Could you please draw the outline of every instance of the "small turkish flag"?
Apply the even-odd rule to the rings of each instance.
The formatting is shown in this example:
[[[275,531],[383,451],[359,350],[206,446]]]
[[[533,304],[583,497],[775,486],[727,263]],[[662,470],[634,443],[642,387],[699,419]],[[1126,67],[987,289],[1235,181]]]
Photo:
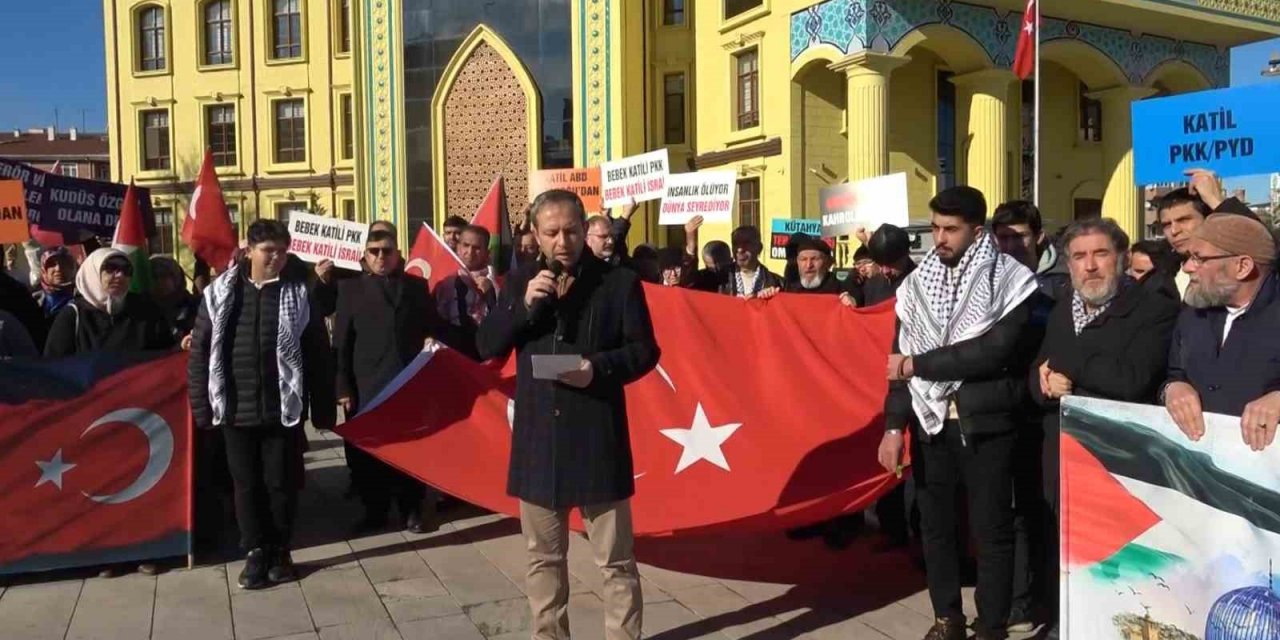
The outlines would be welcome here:
[[[194,254],[216,269],[221,270],[229,265],[239,245],[236,233],[230,219],[213,163],[211,150],[207,149],[192,197],[190,206],[181,231],[182,240],[192,249]]]
[[[405,265],[405,273],[426,280],[430,289],[434,290],[439,282],[452,275],[456,275],[465,268],[460,259],[429,226],[424,223],[416,238]]]
[[[186,354],[147,359],[141,354],[100,353],[55,361],[7,362],[0,374],[0,488],[0,574],[160,558],[189,552],[189,468]]]
[[[1019,34],[1013,66],[1013,71],[1020,79],[1025,80],[1033,74],[1035,66],[1035,57],[1039,44],[1039,13],[1036,0],[1027,0]]]

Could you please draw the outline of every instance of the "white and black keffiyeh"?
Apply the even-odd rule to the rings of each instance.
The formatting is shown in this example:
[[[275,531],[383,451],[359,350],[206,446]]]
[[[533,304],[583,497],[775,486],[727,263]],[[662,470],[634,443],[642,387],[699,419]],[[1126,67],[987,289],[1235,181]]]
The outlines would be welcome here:
[[[1087,308],[1084,301],[1079,292],[1074,292],[1072,303],[1072,315],[1075,335],[1079,336],[1084,328],[1105,312],[1110,307],[1110,302],[1091,310]]]
[[[931,251],[920,265],[903,283],[898,292],[895,310],[900,321],[899,348],[904,355],[913,356],[981,336],[1037,290],[1034,274],[1015,259],[1001,253],[989,234],[983,232],[968,250],[954,270],[943,264],[935,252]],[[947,416],[949,400],[961,386],[962,381],[931,381],[915,377],[908,382],[914,411],[927,434],[939,433]]]
[[[278,334],[276,342],[278,376],[281,401],[281,424],[290,428],[300,423],[304,402],[304,386],[302,344],[302,335],[309,321],[310,307],[305,282],[282,282],[279,299],[278,320]],[[212,328],[209,358],[209,393],[213,425],[223,425],[226,406],[226,368],[224,360],[223,343],[231,322],[232,297],[235,284],[239,275],[240,266],[236,264],[218,277],[204,292],[204,303],[208,310]]]

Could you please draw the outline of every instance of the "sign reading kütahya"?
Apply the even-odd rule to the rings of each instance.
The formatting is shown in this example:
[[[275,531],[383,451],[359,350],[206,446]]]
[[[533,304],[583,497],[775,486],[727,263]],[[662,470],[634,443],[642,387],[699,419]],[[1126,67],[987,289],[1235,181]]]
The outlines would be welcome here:
[[[730,223],[736,189],[737,174],[733,171],[703,171],[691,173],[669,174],[666,179],[665,190],[660,212],[659,225],[682,225],[697,216],[702,216],[705,223]]]
[[[821,189],[819,194],[823,236],[834,237],[853,235],[858,228],[863,228],[870,234],[885,222],[906,228],[909,222],[906,173],[896,173]]]
[[[290,216],[289,229],[291,237],[290,252],[309,262],[317,263],[326,259],[331,260],[337,267],[360,271],[368,229],[366,225],[354,222],[303,213],[294,213]]]
[[[664,149],[601,164],[603,200],[605,208],[628,205],[633,201],[638,203],[662,198],[665,192],[665,183],[669,170],[668,151]]]

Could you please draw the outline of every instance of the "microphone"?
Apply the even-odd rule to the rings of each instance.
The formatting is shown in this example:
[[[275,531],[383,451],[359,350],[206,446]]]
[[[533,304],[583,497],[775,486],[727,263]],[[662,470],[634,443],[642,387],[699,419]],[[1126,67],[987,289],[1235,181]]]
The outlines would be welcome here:
[[[545,297],[536,301],[530,310],[530,317],[535,320],[541,317],[554,303],[558,296],[557,292],[554,290]],[[556,260],[548,261],[545,256],[540,256],[538,263],[538,273],[545,270],[550,271],[553,278],[557,279],[563,274],[564,270],[563,264]]]

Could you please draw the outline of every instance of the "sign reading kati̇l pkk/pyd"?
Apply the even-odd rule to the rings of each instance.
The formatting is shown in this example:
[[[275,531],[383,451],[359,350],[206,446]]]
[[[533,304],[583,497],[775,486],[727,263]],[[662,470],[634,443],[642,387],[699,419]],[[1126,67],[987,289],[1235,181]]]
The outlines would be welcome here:
[[[819,193],[823,235],[827,237],[851,236],[860,227],[871,233],[883,224],[888,223],[904,228],[909,224],[906,173],[897,173],[824,188]]]
[[[683,225],[695,216],[702,216],[705,223],[730,223],[736,188],[736,171],[703,171],[698,172],[668,175],[660,213],[659,225]]]
[[[637,203],[661,198],[665,192],[665,180],[668,173],[668,152],[665,148],[660,150],[605,163],[601,167],[604,206],[608,208],[629,205],[633,200]]]
[[[26,212],[23,187],[21,181],[11,180],[0,180],[0,244],[15,243],[21,243],[29,239],[29,227]]]
[[[359,223],[302,213],[295,213],[290,216],[289,229],[291,236],[290,251],[306,261],[317,263],[325,259],[331,260],[337,267],[359,271],[364,251],[368,226]]]
[[[1136,182],[1140,185],[1186,181],[1184,171],[1194,168],[1207,168],[1223,176],[1236,176],[1269,173],[1280,170],[1280,118],[1275,109],[1280,102],[1280,84],[1270,83],[1236,88],[1200,92],[1166,98],[1137,101],[1132,104],[1133,134]]]
[[[547,190],[560,189],[576,193],[582,201],[587,214],[598,213],[604,210],[601,195],[601,172],[598,166],[588,168],[535,170],[529,177],[529,195],[531,200]]]
[[[786,248],[794,235],[803,234],[818,238],[822,237],[822,228],[820,220],[773,218],[771,226],[770,259],[786,260]]]

